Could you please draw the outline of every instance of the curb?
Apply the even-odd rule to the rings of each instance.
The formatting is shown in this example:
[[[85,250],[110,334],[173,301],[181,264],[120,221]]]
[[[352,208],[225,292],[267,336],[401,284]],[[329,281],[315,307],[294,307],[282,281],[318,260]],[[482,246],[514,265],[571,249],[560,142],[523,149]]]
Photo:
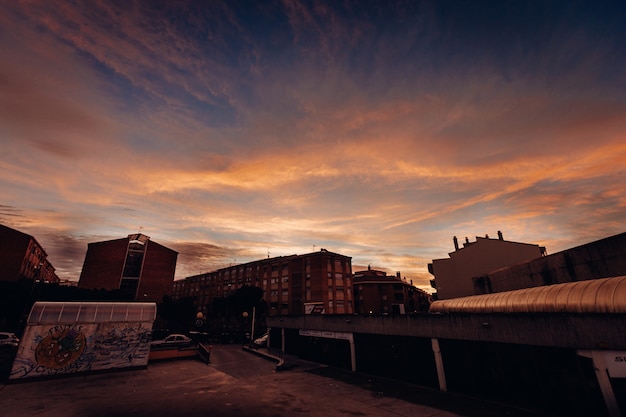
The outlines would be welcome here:
[[[275,366],[276,371],[280,371],[285,369],[284,364],[284,359],[270,354],[266,352],[260,351],[258,349],[254,349],[248,346],[243,346],[242,349],[249,352],[265,358],[266,359],[273,361],[276,363],[276,368]]]

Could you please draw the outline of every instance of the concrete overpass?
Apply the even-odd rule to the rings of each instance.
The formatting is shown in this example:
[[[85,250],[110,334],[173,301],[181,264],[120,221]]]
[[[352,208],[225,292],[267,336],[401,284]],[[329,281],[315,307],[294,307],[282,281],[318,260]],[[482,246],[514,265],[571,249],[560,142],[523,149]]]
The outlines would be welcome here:
[[[527,400],[534,406],[559,415],[589,415],[617,417],[626,414],[626,276],[565,284],[434,302],[430,314],[397,316],[331,315],[276,316],[267,318],[271,344],[284,352],[332,361],[355,371],[398,373],[420,384],[435,380],[434,389],[450,390],[515,402],[523,406]]]

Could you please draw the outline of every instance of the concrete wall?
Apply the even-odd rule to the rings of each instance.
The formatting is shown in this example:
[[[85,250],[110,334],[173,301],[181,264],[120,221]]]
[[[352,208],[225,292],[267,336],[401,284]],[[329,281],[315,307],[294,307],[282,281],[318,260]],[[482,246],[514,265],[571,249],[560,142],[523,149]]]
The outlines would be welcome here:
[[[285,333],[285,352],[347,369],[351,366],[347,355],[348,341],[331,338],[332,332],[352,333],[355,341],[355,362],[357,371],[399,379],[436,389],[438,383],[440,389],[541,411],[557,416],[609,416],[620,415],[609,412],[608,405],[612,403],[604,398],[606,391],[594,374],[599,365],[584,353],[588,350],[599,353],[615,351],[622,355],[626,348],[626,314],[431,314],[408,316],[330,316],[270,317],[267,322],[273,336]],[[626,379],[604,377],[614,393],[616,407],[626,412]],[[300,336],[297,329],[320,330],[320,337]],[[440,348],[440,356],[434,354],[434,338]],[[446,388],[441,387],[442,380],[438,380],[439,370],[443,374]],[[441,356],[441,369],[435,364]]]
[[[441,300],[472,295],[475,295],[473,279],[471,278],[486,274],[497,269],[519,264],[542,256],[542,250],[538,245],[513,242],[502,240],[477,237],[476,242],[468,243],[463,247],[451,253],[449,259],[440,259],[432,261],[432,272],[435,277],[435,281],[437,292],[437,298]]]
[[[617,235],[550,255],[532,260],[522,264],[491,272],[487,274],[473,278],[474,286],[474,294],[485,294],[546,285],[626,275],[626,233]]]
[[[116,323],[83,324],[33,325],[27,326],[19,346],[10,374],[10,379],[20,379],[71,374],[119,368],[147,366],[151,339],[152,323]]]
[[[284,328],[356,333],[463,340],[582,349],[603,349],[626,350],[626,314],[521,314],[429,314],[408,316],[386,316],[344,315],[269,317],[266,320],[268,328]]]

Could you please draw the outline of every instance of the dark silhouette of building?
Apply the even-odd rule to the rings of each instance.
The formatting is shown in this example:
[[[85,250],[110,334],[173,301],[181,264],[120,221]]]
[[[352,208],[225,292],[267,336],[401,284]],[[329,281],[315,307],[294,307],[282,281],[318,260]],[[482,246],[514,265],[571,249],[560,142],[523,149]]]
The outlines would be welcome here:
[[[226,299],[243,286],[253,286],[262,288],[269,315],[280,315],[314,313],[337,314],[353,314],[353,304],[351,274],[351,258],[322,249],[320,251],[302,255],[295,255],[262,259],[248,263],[231,266],[211,272],[189,277],[174,283],[174,300],[180,300],[190,296],[199,312],[209,309],[215,299]]]
[[[373,270],[369,266],[367,270],[355,272],[353,280],[355,313],[364,314],[403,314],[415,312],[428,312],[431,298],[429,294],[402,279],[399,272],[394,276],[389,276],[383,271]]]
[[[148,236],[139,233],[130,235],[126,238],[93,243],[89,243],[79,282],[78,287],[88,289],[120,290],[124,299],[149,302],[161,302],[165,296],[171,295],[178,253],[151,240]]]
[[[55,274],[55,269],[47,259],[47,255],[44,249],[33,236],[27,234],[0,224],[0,281],[17,281],[24,279],[54,283],[59,282],[59,277]]]
[[[525,262],[520,264],[496,270],[473,278],[474,294],[487,294],[555,284],[621,276],[626,275],[626,232]]]

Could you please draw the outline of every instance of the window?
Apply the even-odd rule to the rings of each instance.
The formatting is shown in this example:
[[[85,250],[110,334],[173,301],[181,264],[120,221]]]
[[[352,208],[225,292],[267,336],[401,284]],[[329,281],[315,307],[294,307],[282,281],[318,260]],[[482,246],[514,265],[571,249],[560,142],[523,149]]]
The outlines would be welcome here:
[[[334,262],[334,266],[336,271],[341,271],[342,269],[342,264],[341,260],[337,259]]]
[[[137,278],[140,276],[143,259],[143,251],[134,251],[129,249],[129,251],[126,258],[123,275],[125,277],[133,277]]]

